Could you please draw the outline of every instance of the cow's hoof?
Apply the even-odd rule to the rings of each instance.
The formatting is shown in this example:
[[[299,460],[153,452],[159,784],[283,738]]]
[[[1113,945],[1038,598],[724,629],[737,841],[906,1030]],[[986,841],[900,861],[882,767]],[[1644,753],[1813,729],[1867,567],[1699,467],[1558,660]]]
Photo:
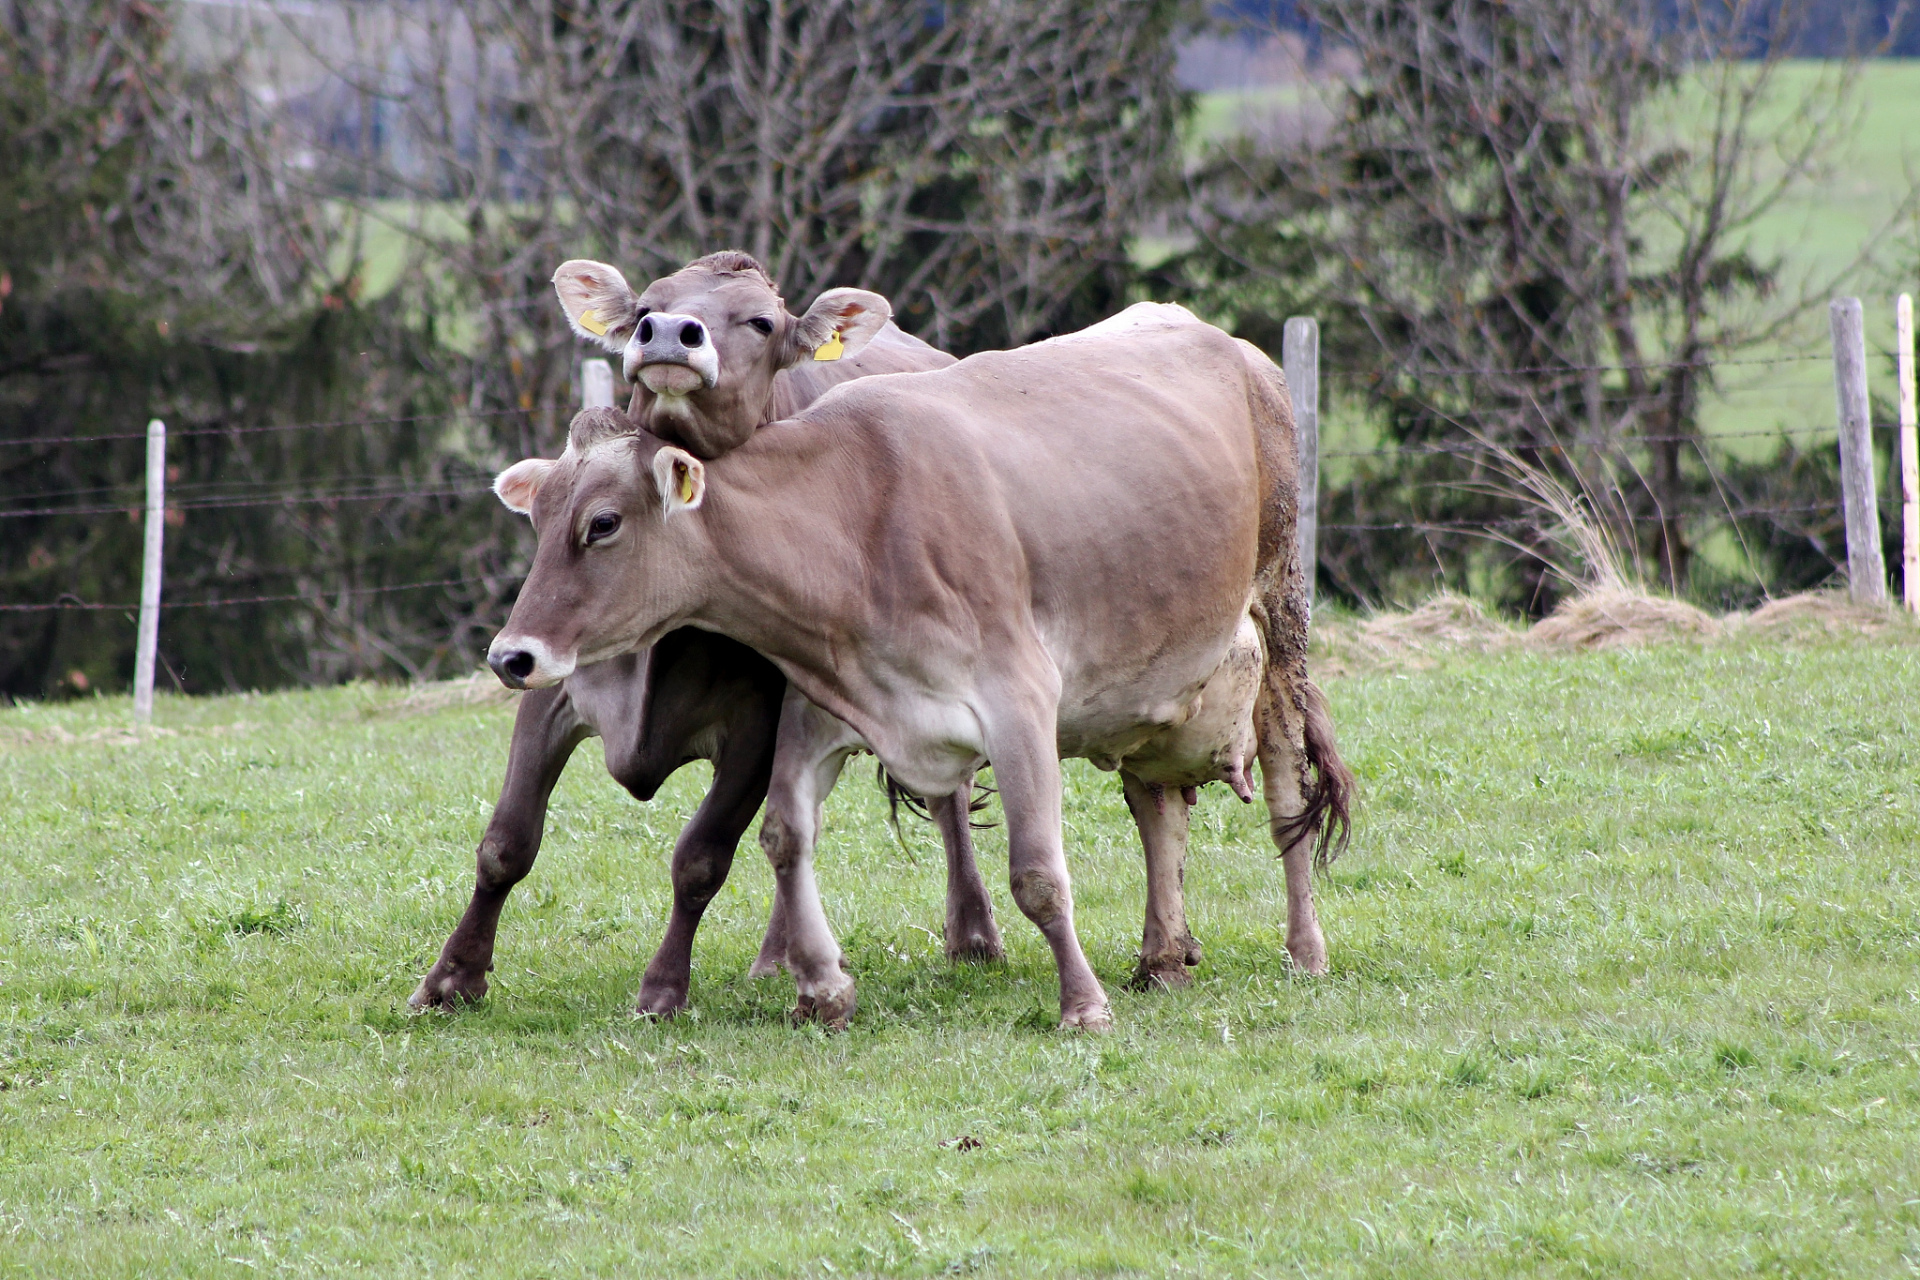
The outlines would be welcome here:
[[[410,1009],[417,1012],[433,1009],[454,1009],[463,1004],[478,1003],[486,996],[489,986],[484,970],[470,973],[453,966],[437,965],[423,980],[407,1002]]]
[[[652,989],[643,986],[636,1001],[635,1015],[649,1019],[662,1020],[671,1018],[685,1010],[688,1002],[686,988],[675,989],[664,987]]]
[[[854,983],[849,981],[839,990],[813,995],[801,994],[789,1015],[790,1022],[797,1027],[814,1021],[827,1031],[845,1031],[857,1006]]]
[[[1096,1003],[1067,1008],[1063,1007],[1060,1031],[1104,1032],[1112,1029],[1113,1022],[1109,1005],[1103,1000]]]
[[[997,963],[1005,960],[1004,948],[998,934],[990,935],[971,934],[956,941],[950,935],[946,944],[946,958],[951,963]]]
[[[1184,960],[1161,957],[1152,961],[1142,958],[1128,984],[1131,990],[1142,991],[1183,989],[1191,985],[1192,979]]]
[[[1303,943],[1287,942],[1287,949],[1294,971],[1310,976],[1322,976],[1328,972],[1328,963],[1324,943],[1319,937]]]
[[[777,975],[781,970],[781,965],[778,960],[763,954],[755,958],[750,967],[747,974],[749,979],[759,979]]]

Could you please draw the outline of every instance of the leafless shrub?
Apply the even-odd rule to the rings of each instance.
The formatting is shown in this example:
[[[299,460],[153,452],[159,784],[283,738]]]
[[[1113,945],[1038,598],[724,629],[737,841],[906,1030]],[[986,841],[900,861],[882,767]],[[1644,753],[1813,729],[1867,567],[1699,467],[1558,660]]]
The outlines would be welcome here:
[[[1273,350],[1289,311],[1321,315],[1331,384],[1370,403],[1389,443],[1411,447],[1360,475],[1366,494],[1331,492],[1333,524],[1348,500],[1375,526],[1392,510],[1419,530],[1363,531],[1326,566],[1331,582],[1364,598],[1396,593],[1407,563],[1472,557],[1473,533],[1432,529],[1506,520],[1527,506],[1479,481],[1496,460],[1460,445],[1484,437],[1557,480],[1619,549],[1646,557],[1670,591],[1687,588],[1703,509],[1724,501],[1699,430],[1700,407],[1726,358],[1781,342],[1830,294],[1831,278],[1797,278],[1752,247],[1756,225],[1825,178],[1855,115],[1853,64],[1837,64],[1811,92],[1781,71],[1809,9],[1791,2],[1662,5],[1649,0],[1304,0],[1326,41],[1358,60],[1355,73],[1302,80],[1303,91],[1321,91],[1331,129],[1223,146],[1192,176],[1194,248],[1163,269],[1165,287],[1194,297]],[[1542,595],[1531,547],[1508,597],[1524,606]]]

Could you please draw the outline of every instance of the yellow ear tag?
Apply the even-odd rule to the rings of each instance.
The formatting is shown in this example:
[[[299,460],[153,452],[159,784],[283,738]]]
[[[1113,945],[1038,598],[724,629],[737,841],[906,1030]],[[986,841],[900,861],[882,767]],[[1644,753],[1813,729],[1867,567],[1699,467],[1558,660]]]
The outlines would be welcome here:
[[[609,327],[599,319],[595,311],[591,309],[585,309],[579,314],[578,321],[581,326],[597,336],[605,336]]]
[[[675,467],[678,477],[678,492],[680,500],[684,503],[689,503],[693,500],[695,488],[691,471],[684,463],[678,463]]]
[[[836,361],[841,358],[844,352],[844,345],[840,333],[836,330],[827,341],[820,345],[813,353],[813,361]]]

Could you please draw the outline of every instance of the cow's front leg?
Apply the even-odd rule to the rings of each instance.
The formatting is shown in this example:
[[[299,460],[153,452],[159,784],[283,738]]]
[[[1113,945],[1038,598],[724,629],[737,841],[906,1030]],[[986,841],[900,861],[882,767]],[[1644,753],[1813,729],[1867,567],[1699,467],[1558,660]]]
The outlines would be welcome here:
[[[813,854],[823,816],[823,805],[848,757],[862,742],[849,727],[790,689],[783,708],[760,840],[776,879],[776,906],[761,960],[765,960],[777,927],[784,954],[778,959],[794,977],[798,999],[790,1017],[797,1023],[815,1019],[830,1029],[845,1029],[856,1007],[855,983],[845,969],[843,953],[826,919],[814,875]]]
[[[1004,948],[990,897],[978,867],[971,836],[972,779],[950,796],[929,798],[928,809],[940,831],[946,855],[948,872],[944,942],[947,959],[951,962],[997,961],[1004,959]]]
[[[573,750],[591,733],[571,705],[564,683],[524,695],[517,710],[503,790],[478,849],[475,890],[463,917],[443,947],[438,960],[408,1001],[413,1010],[449,1006],[481,1000],[487,992],[499,916],[510,890],[531,871],[540,846],[549,799]]]
[[[1123,769],[1121,773],[1125,798],[1142,839],[1147,875],[1146,908],[1140,959],[1130,983],[1136,989],[1185,987],[1192,982],[1187,968],[1198,963],[1201,949],[1189,932],[1184,906],[1183,879],[1191,810],[1180,788],[1149,784]]]
[[[1111,1026],[1111,1012],[1105,993],[1084,955],[1074,927],[1070,878],[1062,844],[1061,777],[1053,736],[1056,714],[1052,704],[1037,707],[1028,702],[1020,719],[993,734],[988,745],[1008,827],[1010,891],[1024,914],[1041,930],[1053,952],[1060,980],[1061,1029],[1103,1030]]]

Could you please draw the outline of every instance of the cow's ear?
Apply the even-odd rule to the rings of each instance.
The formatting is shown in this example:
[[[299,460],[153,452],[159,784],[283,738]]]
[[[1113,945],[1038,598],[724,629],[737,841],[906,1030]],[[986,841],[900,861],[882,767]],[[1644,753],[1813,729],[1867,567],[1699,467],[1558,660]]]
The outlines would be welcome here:
[[[498,474],[493,486],[494,492],[509,509],[522,514],[529,514],[539,487],[555,464],[552,460],[533,458],[519,462]]]
[[[570,260],[560,266],[552,279],[569,323],[578,336],[601,345],[613,352],[623,351],[638,319],[638,299],[618,269],[607,264],[589,260]]]
[[[705,496],[704,464],[699,459],[676,447],[664,445],[655,455],[652,466],[662,501],[663,517],[669,517],[677,511],[692,511],[699,508]]]
[[[891,318],[891,307],[886,298],[873,292],[851,288],[836,288],[821,294],[796,324],[793,331],[795,347],[790,364],[807,359],[828,361],[858,354]]]

